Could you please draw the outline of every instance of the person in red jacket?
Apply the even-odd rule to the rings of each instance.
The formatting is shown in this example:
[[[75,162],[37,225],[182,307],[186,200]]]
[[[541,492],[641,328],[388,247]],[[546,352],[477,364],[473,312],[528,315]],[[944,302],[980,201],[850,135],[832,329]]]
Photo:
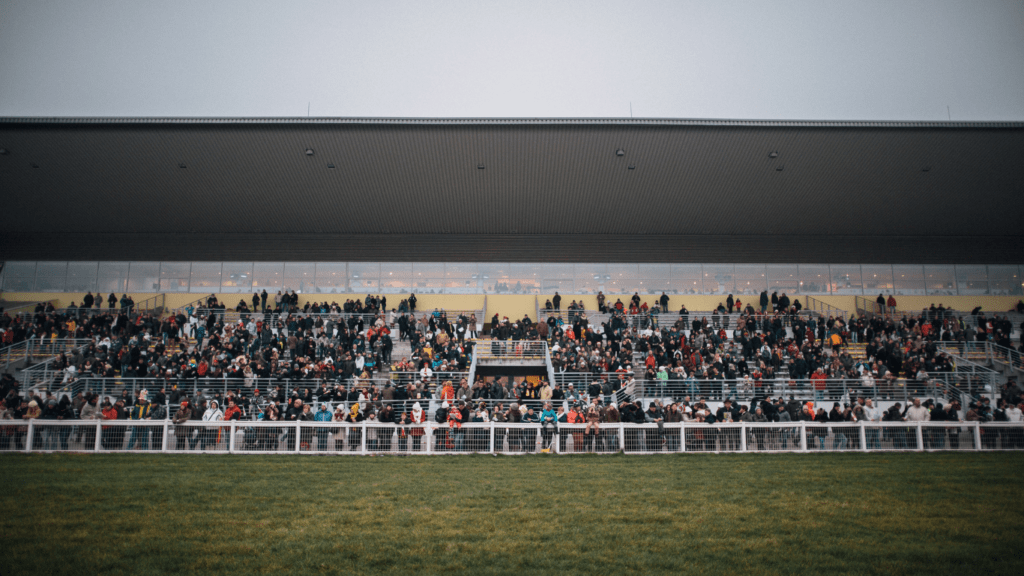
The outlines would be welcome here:
[[[897,303],[893,295],[890,295],[887,301],[887,304],[890,315],[895,315]]]
[[[827,391],[827,383],[826,376],[821,368],[819,366],[810,377],[815,391],[815,401],[819,401],[824,400],[826,389]]]

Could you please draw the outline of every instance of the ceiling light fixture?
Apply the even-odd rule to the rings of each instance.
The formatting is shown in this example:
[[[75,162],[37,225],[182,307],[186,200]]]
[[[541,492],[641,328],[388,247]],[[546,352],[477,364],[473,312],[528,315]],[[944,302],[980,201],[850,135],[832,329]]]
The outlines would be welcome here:
[[[308,156],[310,156],[314,155],[314,150],[310,148],[305,149],[305,154]]]
[[[778,157],[778,155],[779,155],[777,151],[772,151],[769,155],[769,157],[773,159]]]
[[[784,170],[784,166],[779,165],[781,166],[776,167],[776,171],[782,171]]]
[[[329,164],[326,166],[330,169],[334,169],[335,167],[335,165],[333,164]]]
[[[929,167],[931,166],[926,166],[922,168],[922,172],[929,172],[931,168]]]
[[[477,165],[477,169],[481,170],[485,169],[485,165],[481,163]]]
[[[631,165],[628,166],[629,171],[630,170],[634,170],[636,167],[636,166],[631,164]]]
[[[179,163],[178,166],[180,169],[184,169],[186,168],[186,164],[182,163]]]
[[[621,157],[625,155],[625,151],[622,149],[620,148],[616,150],[616,156],[617,156]]]
[[[5,155],[9,154],[9,150],[5,148],[0,148],[0,155]]]

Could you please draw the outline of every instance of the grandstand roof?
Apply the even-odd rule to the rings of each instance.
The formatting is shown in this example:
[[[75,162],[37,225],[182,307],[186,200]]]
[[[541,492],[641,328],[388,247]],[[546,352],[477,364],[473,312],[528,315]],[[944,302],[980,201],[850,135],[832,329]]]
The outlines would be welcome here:
[[[3,259],[519,261],[1019,263],[1024,211],[1024,122],[872,122],[620,119],[151,118],[0,118],[0,179],[5,217],[0,238]]]

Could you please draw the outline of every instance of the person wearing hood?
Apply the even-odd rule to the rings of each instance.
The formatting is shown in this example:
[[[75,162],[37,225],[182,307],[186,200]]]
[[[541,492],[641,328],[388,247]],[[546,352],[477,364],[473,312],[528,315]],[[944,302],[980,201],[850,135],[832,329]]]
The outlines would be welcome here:
[[[350,427],[348,436],[349,450],[353,451],[361,446],[361,428],[356,426]],[[347,422],[354,424],[362,421],[364,417],[360,410],[360,405],[358,402],[354,402],[346,419]]]
[[[313,420],[319,422],[332,422],[332,415],[326,402],[321,402]],[[318,451],[326,451],[328,436],[330,429],[327,427],[317,427],[315,432],[316,432]]]
[[[540,416],[540,420],[542,431],[542,450],[550,450],[553,434],[557,427],[557,415],[550,402],[544,404],[544,408]]]
[[[212,444],[215,449],[218,442],[217,438],[219,430],[219,426],[207,426],[202,432],[201,442],[201,450],[206,450],[207,445]],[[212,400],[208,408],[202,418],[204,422],[218,422],[223,420],[223,413],[220,409],[217,400]]]
[[[425,434],[424,426],[415,426],[418,424],[424,424],[426,421],[426,415],[419,402],[415,402],[412,407],[409,420],[413,426],[410,431],[413,443],[412,446],[412,451],[416,452],[420,451],[422,438]]]
[[[465,446],[465,432],[462,428],[463,418],[461,407],[448,410],[448,415],[447,422],[453,436],[454,444],[454,450],[460,452],[464,450]],[[450,450],[452,447],[450,440],[447,446]],[[460,400],[460,405],[463,403]]]
[[[172,421],[174,425],[173,433],[176,437],[176,450],[182,451],[186,450],[188,436],[193,430],[193,428],[184,426],[184,423],[191,419],[192,415],[192,410],[187,400],[183,400],[180,405]]]

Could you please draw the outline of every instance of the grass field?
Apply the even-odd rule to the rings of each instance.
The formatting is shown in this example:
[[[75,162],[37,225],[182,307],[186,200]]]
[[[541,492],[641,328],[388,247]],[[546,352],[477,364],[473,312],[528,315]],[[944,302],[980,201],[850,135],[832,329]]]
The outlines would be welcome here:
[[[448,573],[583,574],[649,573],[806,574],[1019,574],[1024,573],[1024,454],[876,454],[503,457],[307,457],[84,455],[3,455],[0,460],[3,493],[0,526],[2,574],[317,573]]]

